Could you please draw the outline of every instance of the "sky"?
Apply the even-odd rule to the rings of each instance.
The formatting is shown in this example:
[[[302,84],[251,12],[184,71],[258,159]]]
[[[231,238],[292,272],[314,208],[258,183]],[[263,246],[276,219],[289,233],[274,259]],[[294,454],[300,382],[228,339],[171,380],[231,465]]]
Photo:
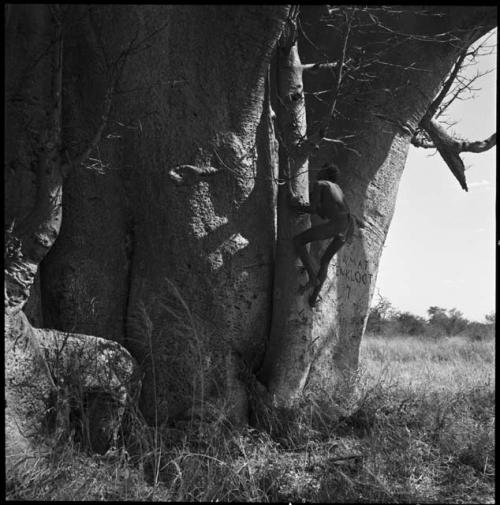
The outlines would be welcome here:
[[[469,192],[463,191],[445,163],[434,149],[419,149],[411,146],[399,189],[395,211],[381,258],[373,304],[377,302],[379,294],[390,300],[395,308],[425,317],[430,306],[438,306],[446,309],[457,308],[470,320],[484,321],[484,315],[495,311],[496,146],[483,154],[463,153]],[[496,67],[497,56],[495,48],[494,54],[481,57],[472,72],[495,69],[474,83],[474,99],[462,101],[457,100],[448,108],[447,119],[457,123],[451,128],[461,137],[470,140],[484,140],[496,131]],[[496,32],[487,44],[497,44]]]

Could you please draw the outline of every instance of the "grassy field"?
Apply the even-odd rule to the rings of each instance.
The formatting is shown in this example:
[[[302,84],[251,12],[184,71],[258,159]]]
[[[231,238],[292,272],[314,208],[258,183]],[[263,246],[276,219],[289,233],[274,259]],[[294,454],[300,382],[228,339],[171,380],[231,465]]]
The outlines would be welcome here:
[[[383,338],[366,336],[362,345],[360,373],[358,379],[358,410],[347,418],[329,421],[311,406],[301,410],[287,431],[271,438],[266,432],[249,429],[230,435],[222,418],[210,424],[199,424],[188,432],[159,432],[143,426],[136,427],[144,444],[139,458],[130,458],[124,453],[109,457],[87,456],[69,445],[57,448],[48,464],[40,460],[29,461],[8,484],[7,497],[11,499],[80,500],[295,501],[411,503],[494,503],[495,452],[494,447],[494,367],[495,345],[493,340],[474,341],[458,337],[436,340],[401,337]]]

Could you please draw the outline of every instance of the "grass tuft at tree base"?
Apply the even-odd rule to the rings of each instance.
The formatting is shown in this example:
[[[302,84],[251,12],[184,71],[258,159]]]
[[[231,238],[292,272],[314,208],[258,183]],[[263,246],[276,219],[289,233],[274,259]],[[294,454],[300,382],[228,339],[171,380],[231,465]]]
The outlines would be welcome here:
[[[68,442],[47,458],[27,461],[19,467],[16,475],[8,476],[6,496],[11,500],[125,500],[143,501],[294,501],[382,503],[493,503],[495,468],[494,434],[495,404],[494,371],[494,340],[476,341],[461,337],[433,340],[402,336],[389,339],[367,335],[362,343],[359,374],[355,377],[358,393],[351,414],[339,417],[329,416],[311,397],[283,430],[270,434],[253,428],[232,431],[222,410],[209,421],[192,421],[187,431],[164,427],[157,430],[146,426],[138,415],[128,423],[136,441],[135,446],[110,457],[87,455],[76,444]]]

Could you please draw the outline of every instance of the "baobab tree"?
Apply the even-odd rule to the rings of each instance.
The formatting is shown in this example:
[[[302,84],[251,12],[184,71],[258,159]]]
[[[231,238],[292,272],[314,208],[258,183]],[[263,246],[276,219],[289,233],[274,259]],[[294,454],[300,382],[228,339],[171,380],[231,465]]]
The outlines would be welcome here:
[[[269,405],[290,406],[310,391],[328,399],[355,367],[382,249],[392,217],[397,190],[410,143],[433,143],[455,174],[460,172],[459,152],[490,147],[496,140],[457,145],[434,118],[466,49],[495,25],[495,7],[423,7],[173,6],[76,6],[64,9],[64,19],[54,23],[49,6],[10,6],[7,15],[6,179],[9,240],[20,240],[21,266],[31,269],[20,311],[33,288],[35,272],[40,268],[40,297],[33,297],[26,311],[33,322],[58,332],[76,332],[111,339],[127,349],[137,362],[142,376],[141,408],[148,421],[158,423],[199,412],[209,403],[226,407],[232,421],[247,422],[249,392],[254,386]],[[367,225],[332,261],[319,303],[313,309],[301,287],[305,280],[291,238],[310,225],[310,218],[294,213],[289,200],[308,201],[308,186],[320,168],[333,160],[342,170],[340,183],[352,209]],[[18,226],[26,216],[47,228],[42,251]],[[7,261],[8,300],[18,286]],[[37,167],[38,192],[31,191],[32,166]],[[312,244],[311,253],[319,258],[324,244]],[[40,209],[58,209],[47,217]]]

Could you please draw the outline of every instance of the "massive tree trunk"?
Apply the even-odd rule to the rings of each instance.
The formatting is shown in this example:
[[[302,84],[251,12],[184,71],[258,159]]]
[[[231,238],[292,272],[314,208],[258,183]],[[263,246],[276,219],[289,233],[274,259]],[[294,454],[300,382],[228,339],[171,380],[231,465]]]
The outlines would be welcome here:
[[[279,41],[276,60],[276,88],[277,136],[280,142],[279,159],[279,179],[277,219],[277,238],[275,259],[272,320],[270,329],[269,342],[262,367],[259,371],[259,378],[273,395],[273,403],[277,405],[293,403],[305,384],[308,375],[310,359],[308,354],[313,324],[313,315],[302,287],[307,282],[307,275],[299,273],[302,266],[292,243],[292,237],[311,226],[309,216],[298,216],[290,205],[292,198],[307,198],[309,182],[308,171],[308,157],[302,154],[302,144],[307,132],[305,100],[303,90],[301,64],[296,37],[296,20],[291,18]]]
[[[9,42],[6,59],[12,71],[7,78],[7,118],[12,124],[7,140],[7,154],[8,182],[21,181],[27,169],[34,169],[36,189],[31,200],[11,201],[8,208],[4,256],[5,378],[6,462],[10,476],[32,457],[47,454],[51,442],[59,437],[67,438],[76,428],[93,450],[103,452],[117,442],[119,428],[126,404],[134,387],[138,385],[135,362],[128,352],[116,342],[92,336],[34,328],[23,312],[32,293],[39,265],[57,239],[61,226],[63,181],[71,163],[62,161],[62,85],[63,41],[60,11],[56,6],[22,6],[8,17]],[[70,420],[77,410],[80,414],[80,420],[93,428],[80,431]],[[22,37],[28,28],[33,37]]]
[[[65,217],[61,237],[43,266],[46,325],[62,328],[73,325],[92,334],[111,334],[133,352],[145,372],[141,405],[151,422],[157,413],[177,417],[206,399],[220,397],[245,414],[244,388],[237,377],[239,365],[255,369],[263,354],[270,321],[275,225],[275,191],[269,132],[269,107],[264,105],[265,85],[270,61],[289,7],[236,7],[156,6],[99,8],[93,25],[81,28],[81,38],[68,47],[73,73],[84,74],[92,63],[72,56],[98,53],[95,32],[106,31],[116,46],[126,46],[135,31],[137,40],[150,37],[150,46],[130,58],[121,87],[135,92],[118,95],[112,118],[129,126],[128,130],[112,122],[109,129],[115,136],[102,141],[101,156],[109,168],[104,176],[92,172],[71,174],[65,193]],[[90,97],[75,98],[70,117],[84,117]],[[87,299],[94,299],[94,313],[75,309]]]
[[[256,372],[274,396],[288,403],[308,388],[331,396],[357,364],[359,346],[411,136],[462,49],[491,27],[481,8],[409,9],[402,15],[374,11],[382,23],[372,23],[368,34],[352,25],[348,41],[320,21],[328,13],[325,6],[304,8],[301,21],[304,33],[281,49],[276,78],[269,79],[269,69],[290,10],[288,6],[79,6],[70,10],[63,24],[64,52],[62,132],[63,156],[73,157],[88,145],[101,120],[113,62],[125,61],[122,78],[113,96],[112,110],[101,140],[84,164],[73,168],[64,184],[61,234],[41,265],[41,297],[44,327],[105,337],[124,345],[138,361],[144,374],[140,407],[151,422],[190,415],[209,400],[227,407],[233,420],[245,420],[247,413],[246,391]],[[34,158],[32,130],[43,131],[42,119],[32,113],[37,98],[47,94],[42,55],[47,49],[32,7],[12,7],[8,17],[6,179],[8,224],[27,215],[34,204],[31,167]],[[292,191],[307,199],[307,166],[311,173],[332,160],[342,168],[341,181],[352,211],[365,219],[368,227],[334,258],[318,306],[312,310],[298,288],[304,281],[290,238],[309,224],[288,209],[288,184],[277,184],[293,172]],[[306,120],[287,131],[287,112],[279,100],[290,98],[297,110],[306,108],[308,126],[314,133],[328,112],[336,82],[333,63],[310,75],[304,72],[304,89],[287,89],[287,83],[297,85],[302,77],[289,66],[326,60],[341,60],[344,46],[350,56],[370,61],[370,81],[351,81],[336,94],[336,113],[327,126],[328,138],[310,158],[291,154],[295,135],[305,135]],[[278,81],[276,104],[281,142],[279,174],[270,98]],[[306,93],[330,89],[326,105]],[[393,30],[413,36],[387,40]],[[436,40],[436,36],[454,30],[451,40]],[[317,257],[326,244],[310,246]],[[344,147],[338,139],[351,134]]]
[[[275,300],[273,320],[287,320],[290,325],[285,332],[271,333],[269,371],[271,393],[289,400],[309,391],[320,395],[326,400],[333,400],[340,388],[350,383],[349,377],[357,368],[360,344],[374,290],[380,258],[393,214],[398,187],[412,136],[461,51],[491,28],[488,13],[480,9],[452,8],[430,9],[405,7],[403,16],[399,9],[381,8],[365,11],[350,7],[336,14],[325,6],[302,7],[299,50],[304,70],[304,88],[310,137],[315,145],[333,100],[336,104],[336,110],[327,127],[328,137],[336,141],[323,140],[309,158],[309,172],[312,183],[318,170],[326,163],[335,162],[341,170],[340,182],[352,211],[366,221],[366,228],[356,234],[352,244],[344,246],[331,262],[328,278],[321,292],[321,299],[312,312],[306,308],[299,311],[291,302],[289,312]],[[359,72],[344,80],[339,91],[336,86],[340,64],[357,58],[359,66],[368,65],[362,80]],[[296,280],[284,277],[277,289],[285,293],[296,293]],[[312,255],[319,259],[329,242],[325,241],[311,244]],[[276,270],[285,272],[290,262],[276,262]],[[307,329],[291,323],[300,316]],[[292,250],[290,235],[286,246]],[[281,368],[272,367],[275,359]],[[313,225],[321,221],[313,218]]]

